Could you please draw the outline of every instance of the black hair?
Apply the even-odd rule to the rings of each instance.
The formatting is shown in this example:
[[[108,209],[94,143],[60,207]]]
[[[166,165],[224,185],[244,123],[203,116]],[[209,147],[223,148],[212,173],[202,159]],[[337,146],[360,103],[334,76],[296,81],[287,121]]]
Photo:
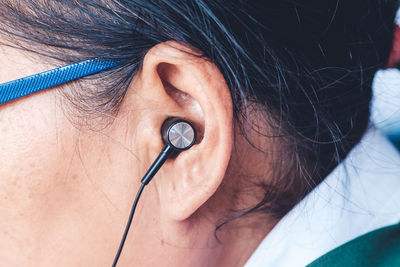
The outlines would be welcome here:
[[[99,114],[117,113],[130,82],[139,69],[147,51],[157,44],[168,41],[177,41],[195,48],[220,69],[230,89],[234,107],[235,124],[246,134],[244,125],[249,121],[248,115],[251,107],[265,114],[263,122],[274,134],[259,132],[269,138],[279,138],[285,150],[284,159],[275,161],[272,183],[259,183],[265,191],[264,197],[254,206],[231,218],[235,218],[256,212],[266,212],[280,218],[326,177],[346,156],[366,131],[369,121],[369,110],[372,80],[376,71],[385,66],[391,48],[395,14],[399,4],[396,0],[219,0],[50,0],[3,0],[0,9],[0,29],[13,45],[66,63],[70,63],[94,57],[124,62],[122,65],[102,74],[94,76],[93,81],[101,79],[101,85],[92,90],[83,90],[77,87],[63,93],[82,117]],[[254,129],[261,129],[254,124]]]

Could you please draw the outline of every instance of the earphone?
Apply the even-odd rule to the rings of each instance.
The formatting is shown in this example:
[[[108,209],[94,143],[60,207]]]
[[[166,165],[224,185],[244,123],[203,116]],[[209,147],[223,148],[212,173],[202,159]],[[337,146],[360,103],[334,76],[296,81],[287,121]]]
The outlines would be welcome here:
[[[179,118],[171,117],[165,120],[161,128],[161,135],[165,145],[161,152],[141,180],[141,185],[138,191],[132,207],[126,227],[112,266],[116,267],[119,258],[123,248],[133,217],[138,201],[144,188],[152,179],[165,162],[171,155],[188,149],[193,146],[196,140],[196,133],[195,129],[191,123]]]

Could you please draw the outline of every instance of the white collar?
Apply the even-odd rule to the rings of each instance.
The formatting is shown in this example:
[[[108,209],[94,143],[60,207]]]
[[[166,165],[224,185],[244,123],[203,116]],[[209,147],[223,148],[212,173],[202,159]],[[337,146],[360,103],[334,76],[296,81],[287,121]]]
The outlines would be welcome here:
[[[400,156],[397,150],[375,129],[371,127],[364,136],[359,144],[353,149],[342,163],[318,186],[311,192],[283,218],[264,239],[245,265],[245,267],[256,267],[263,266],[284,267],[305,266],[331,250],[363,234],[378,228],[400,222]]]

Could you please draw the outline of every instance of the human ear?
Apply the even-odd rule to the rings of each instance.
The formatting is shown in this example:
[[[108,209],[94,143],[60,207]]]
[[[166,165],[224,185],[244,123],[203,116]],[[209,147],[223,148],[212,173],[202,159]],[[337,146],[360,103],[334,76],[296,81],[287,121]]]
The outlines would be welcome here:
[[[192,123],[196,130],[198,138],[194,146],[167,161],[155,177],[150,185],[154,186],[159,195],[160,212],[171,219],[179,221],[187,219],[212,196],[220,185],[225,175],[231,154],[233,134],[232,124],[233,114],[232,101],[229,89],[221,72],[214,64],[205,58],[199,56],[196,50],[175,42],[165,42],[157,45],[148,51],[144,59],[142,67],[136,78],[136,85],[134,89],[144,101],[142,121],[146,121],[146,135],[141,135],[141,151],[152,151],[145,154],[145,162],[151,162],[162,149],[161,135],[160,130],[163,123],[168,117],[176,117],[184,119]]]

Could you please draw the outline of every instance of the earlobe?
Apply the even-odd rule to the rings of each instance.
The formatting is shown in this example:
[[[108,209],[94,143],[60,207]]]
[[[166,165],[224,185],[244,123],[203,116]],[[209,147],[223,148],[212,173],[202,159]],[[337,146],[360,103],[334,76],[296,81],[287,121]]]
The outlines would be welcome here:
[[[142,82],[144,87],[153,85],[155,80],[160,80],[165,110],[158,115],[164,119],[166,115],[170,116],[179,117],[192,122],[198,133],[198,142],[190,149],[181,153],[175,158],[169,160],[153,181],[159,194],[161,212],[170,219],[181,221],[187,219],[201,207],[214,193],[220,185],[225,175],[231,154],[233,133],[232,128],[232,102],[229,89],[219,69],[211,62],[203,58],[195,56],[196,51],[191,50],[187,47],[175,42],[169,42],[158,45],[148,52],[144,61],[141,75]],[[147,91],[156,89],[147,87]],[[151,79],[147,84],[146,79]]]

